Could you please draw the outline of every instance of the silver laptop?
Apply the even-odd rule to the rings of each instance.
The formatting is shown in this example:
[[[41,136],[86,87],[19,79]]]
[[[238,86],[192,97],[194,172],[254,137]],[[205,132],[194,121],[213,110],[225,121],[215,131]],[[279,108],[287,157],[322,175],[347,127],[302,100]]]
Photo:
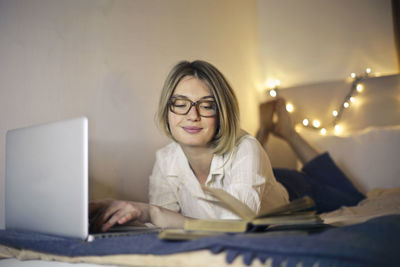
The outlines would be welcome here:
[[[6,229],[26,230],[84,239],[88,238],[88,118],[82,117],[70,120],[34,126],[8,131],[6,137],[6,210],[5,215]]]
[[[86,117],[73,119],[7,131],[6,139],[6,210],[5,215],[6,229],[25,230],[77,238],[90,241],[96,238],[101,238],[124,234],[136,234],[142,232],[155,231],[159,229],[146,229],[135,227],[134,230],[112,233],[89,235],[88,196],[88,121]]]

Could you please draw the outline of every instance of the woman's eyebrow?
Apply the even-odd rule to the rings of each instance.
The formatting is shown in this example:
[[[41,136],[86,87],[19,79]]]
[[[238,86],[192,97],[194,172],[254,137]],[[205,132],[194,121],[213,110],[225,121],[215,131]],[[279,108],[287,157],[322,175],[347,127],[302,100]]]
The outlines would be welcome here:
[[[176,98],[180,98],[189,99],[187,96],[183,95],[173,95],[172,97]],[[204,96],[199,99],[203,100],[201,99],[206,99],[210,98],[214,99],[214,96],[210,95],[206,95],[208,96]]]
[[[205,99],[210,98],[215,99],[214,96],[210,95],[206,96],[205,96],[200,99]]]
[[[172,94],[172,97],[177,98],[182,98],[189,99],[189,98],[183,95],[178,95],[174,94],[173,96]]]

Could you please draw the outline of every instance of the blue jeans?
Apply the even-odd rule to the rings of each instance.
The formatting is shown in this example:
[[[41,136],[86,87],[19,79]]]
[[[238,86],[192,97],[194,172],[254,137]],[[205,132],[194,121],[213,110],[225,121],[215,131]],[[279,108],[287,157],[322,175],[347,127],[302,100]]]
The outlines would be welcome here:
[[[316,209],[318,213],[331,211],[339,208],[342,206],[351,206],[355,205],[360,201],[366,197],[356,189],[346,176],[335,164],[328,153],[323,153],[304,165],[301,171],[277,168],[273,170],[277,181],[278,181],[285,186],[289,194],[289,199],[292,200],[307,195],[311,197],[316,202]]]

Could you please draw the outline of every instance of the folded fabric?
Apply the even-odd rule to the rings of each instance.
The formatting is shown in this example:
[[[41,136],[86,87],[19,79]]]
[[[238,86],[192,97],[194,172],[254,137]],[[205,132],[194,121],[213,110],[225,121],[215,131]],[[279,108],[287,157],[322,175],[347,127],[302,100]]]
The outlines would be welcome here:
[[[285,260],[288,267],[293,266],[301,262],[303,266],[311,266],[318,262],[319,266],[345,265],[358,266],[397,266],[400,261],[399,245],[400,231],[400,215],[390,215],[373,219],[361,224],[337,228],[332,228],[319,233],[308,234],[304,232],[293,232],[289,231],[261,233],[228,235],[209,237],[191,241],[165,241],[158,239],[155,233],[99,239],[89,243],[80,240],[35,233],[19,231],[0,230],[0,244],[16,248],[72,257],[77,256],[96,256],[122,254],[151,254],[160,255],[204,249],[208,249],[215,253],[227,251],[227,263],[231,262],[239,255],[243,255],[245,264],[251,264],[256,257],[264,263],[267,258],[272,258],[272,266],[279,266]]]

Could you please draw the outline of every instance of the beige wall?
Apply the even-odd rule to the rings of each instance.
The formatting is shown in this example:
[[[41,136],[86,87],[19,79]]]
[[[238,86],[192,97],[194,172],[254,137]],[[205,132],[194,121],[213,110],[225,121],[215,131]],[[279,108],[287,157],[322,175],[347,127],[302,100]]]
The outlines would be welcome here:
[[[368,67],[382,74],[392,74],[397,72],[395,48],[392,19],[391,0],[279,0],[258,0],[258,13],[260,38],[261,70],[263,80],[274,79],[280,79],[282,87],[290,87],[303,84],[344,79],[352,72],[361,73]]]
[[[0,189],[0,214],[4,211],[5,130],[34,124],[86,115],[89,119],[90,143],[90,183],[92,197],[118,197],[137,200],[146,200],[148,179],[154,160],[155,151],[168,142],[156,128],[154,118],[161,86],[170,68],[178,61],[184,59],[203,59],[214,63],[226,76],[236,90],[244,116],[249,119],[243,120],[243,127],[251,132],[255,132],[256,122],[255,108],[251,104],[256,101],[253,81],[257,80],[257,48],[256,1],[207,1],[121,0],[116,1],[100,0],[0,0]],[[1,214],[0,227],[5,222]]]

